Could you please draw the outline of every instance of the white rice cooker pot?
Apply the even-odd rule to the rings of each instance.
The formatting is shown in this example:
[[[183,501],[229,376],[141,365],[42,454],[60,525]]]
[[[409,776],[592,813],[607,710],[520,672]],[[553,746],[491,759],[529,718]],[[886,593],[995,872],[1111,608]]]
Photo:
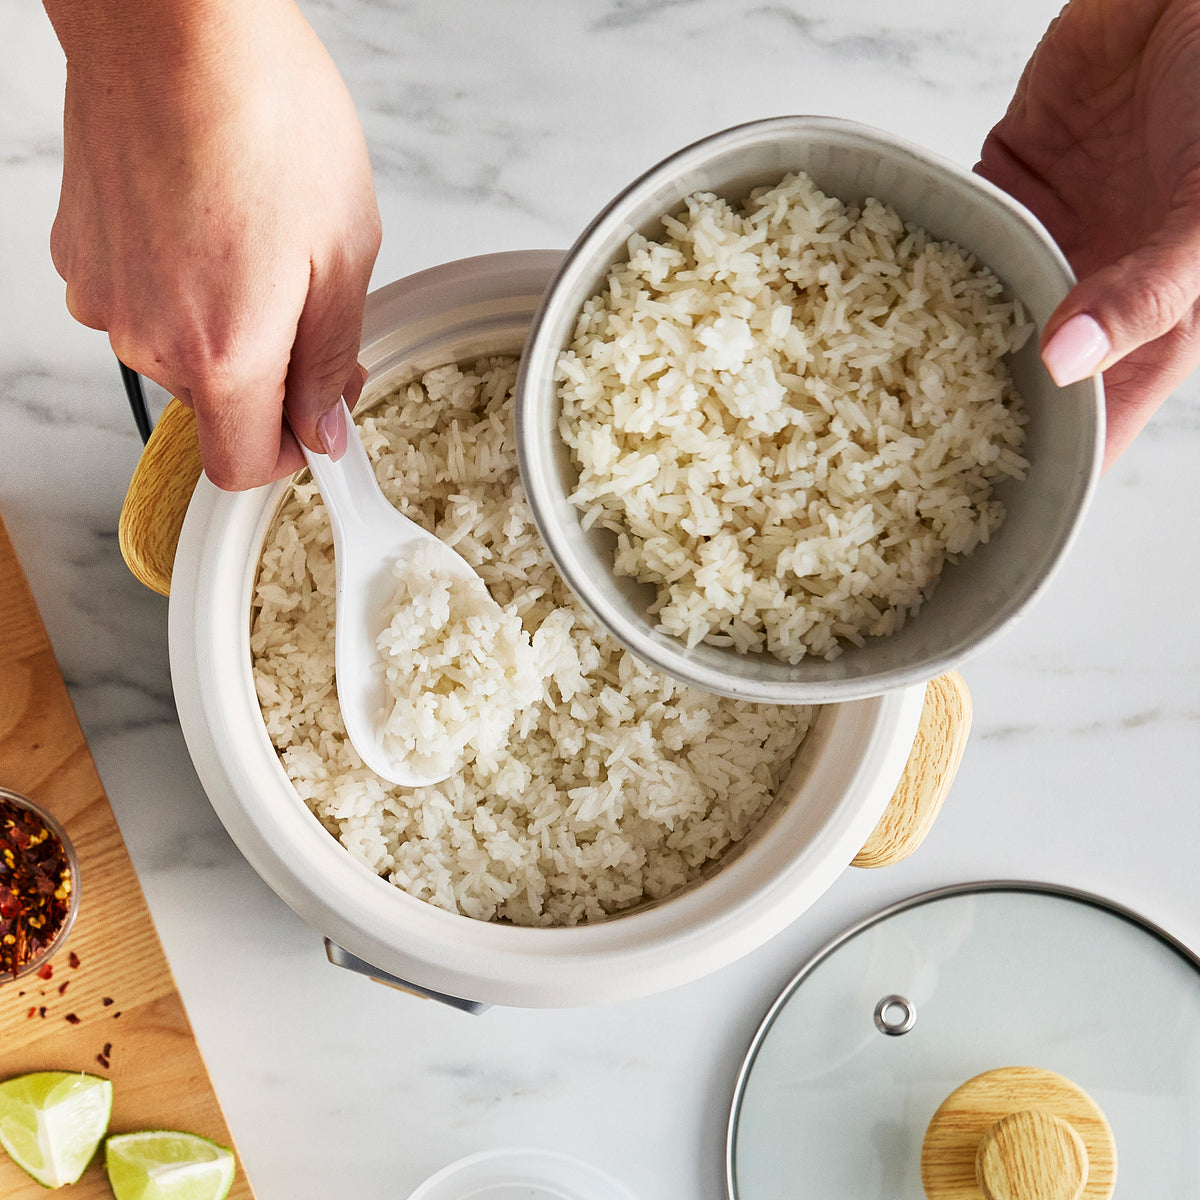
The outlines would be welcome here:
[[[706,878],[672,897],[607,920],[572,928],[521,928],[454,915],[408,895],[361,865],[325,830],[291,786],[265,731],[250,672],[250,598],[263,538],[287,489],[286,481],[244,493],[223,493],[201,476],[188,504],[170,578],[169,640],[172,678],[181,726],[198,775],[218,815],[249,862],[275,892],[325,937],[377,971],[434,992],[484,1003],[529,1007],[582,1005],[651,993],[690,981],[746,954],[790,924],[827,889],[867,841],[894,793],[914,744],[926,689],[921,686],[821,709],[775,806],[757,829]],[[387,286],[368,298],[361,361],[370,373],[365,400],[438,364],[489,353],[518,353],[539,300],[561,256],[556,252],[519,252],[453,262]]]

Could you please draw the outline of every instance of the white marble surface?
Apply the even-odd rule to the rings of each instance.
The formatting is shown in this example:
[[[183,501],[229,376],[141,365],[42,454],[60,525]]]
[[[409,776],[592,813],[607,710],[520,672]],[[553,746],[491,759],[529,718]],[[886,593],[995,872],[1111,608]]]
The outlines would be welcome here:
[[[46,247],[58,189],[62,61],[40,7],[25,0],[0,0],[0,508],[27,571],[250,1176],[261,1200],[401,1200],[429,1173],[461,1155],[492,1147],[533,1144],[577,1154],[611,1170],[642,1200],[716,1200],[723,1195],[723,1136],[736,1069],[763,1011],[797,966],[847,923],[930,886],[1007,876],[1078,885],[1139,909],[1200,948],[1195,854],[1200,844],[1200,657],[1196,463],[1200,462],[1200,379],[1189,382],[1103,482],[1081,538],[1034,612],[965,671],[976,705],[975,729],[953,794],[924,848],[905,864],[876,873],[848,871],[803,920],[732,968],[658,998],[570,1011],[493,1011],[477,1019],[393,992],[327,965],[320,942],[251,872],[213,815],[192,771],[174,715],[165,644],[166,606],[125,572],[116,543],[117,512],[140,449],[104,336],[72,325]],[[744,119],[788,112],[828,112],[884,126],[970,165],[1058,0],[1011,0],[1003,4],[696,0],[312,0],[306,6],[359,103],[374,160],[385,231],[376,284],[452,258],[496,250],[566,246],[599,206],[643,167],[694,138]]]

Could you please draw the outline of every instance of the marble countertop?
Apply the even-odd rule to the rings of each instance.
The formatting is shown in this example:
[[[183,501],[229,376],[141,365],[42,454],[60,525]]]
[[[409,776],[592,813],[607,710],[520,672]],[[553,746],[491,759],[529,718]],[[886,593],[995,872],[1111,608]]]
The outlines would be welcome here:
[[[1004,877],[1082,887],[1135,909],[1200,949],[1195,850],[1200,844],[1200,645],[1196,462],[1200,462],[1200,378],[1181,389],[1104,480],[1068,561],[1028,616],[963,671],[975,700],[975,727],[953,793],[924,847],[906,863],[878,872],[847,871],[802,920],[738,963],[700,981],[648,999],[566,1011],[494,1010],[475,1018],[379,986],[327,964],[320,940],[252,873],[214,815],[194,774],[175,718],[166,652],[166,602],[134,582],[117,551],[117,514],[140,448],[105,337],[72,324],[46,246],[59,188],[62,60],[39,5],[0,0],[0,156],[4,217],[0,232],[0,509],[28,575],[250,1177],[261,1200],[400,1200],[436,1168],[479,1149],[534,1145],[575,1154],[608,1169],[642,1200],[720,1200],[724,1133],[736,1071],[764,1011],[795,970],[840,929],[894,901],[936,886]],[[1013,0],[999,7],[946,0],[759,3],[735,0],[312,0],[303,5],[337,61],[360,108],[373,156],[385,232],[376,285],[440,262],[490,251],[566,246],[618,188],[661,156],[704,134],[743,120],[789,112],[825,112],[883,126],[970,166],[1059,0]]]

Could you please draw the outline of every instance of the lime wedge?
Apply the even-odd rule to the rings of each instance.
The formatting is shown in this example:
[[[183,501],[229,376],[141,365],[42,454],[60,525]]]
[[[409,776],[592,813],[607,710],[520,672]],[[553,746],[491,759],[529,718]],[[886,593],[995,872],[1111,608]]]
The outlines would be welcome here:
[[[235,1173],[235,1159],[230,1150],[196,1134],[178,1131],[152,1130],[110,1136],[106,1141],[105,1164],[115,1200],[223,1200],[231,1188]]]
[[[19,1076],[0,1083],[0,1144],[17,1164],[44,1187],[57,1188],[77,1181],[92,1158],[108,1124],[112,1101],[112,1084],[106,1079],[82,1073],[47,1071]]]

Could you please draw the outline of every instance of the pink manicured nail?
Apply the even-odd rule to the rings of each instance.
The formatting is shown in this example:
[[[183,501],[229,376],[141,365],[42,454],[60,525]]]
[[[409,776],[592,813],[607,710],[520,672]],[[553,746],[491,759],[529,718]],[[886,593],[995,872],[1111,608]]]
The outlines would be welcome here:
[[[1095,319],[1086,314],[1077,314],[1064,323],[1054,334],[1042,352],[1043,362],[1054,380],[1060,387],[1079,381],[1095,373],[1111,352],[1111,344],[1107,335]]]
[[[335,461],[341,458],[347,448],[347,431],[345,421],[345,411],[343,403],[339,400],[336,406],[324,414],[317,422],[317,432],[327,455]]]

